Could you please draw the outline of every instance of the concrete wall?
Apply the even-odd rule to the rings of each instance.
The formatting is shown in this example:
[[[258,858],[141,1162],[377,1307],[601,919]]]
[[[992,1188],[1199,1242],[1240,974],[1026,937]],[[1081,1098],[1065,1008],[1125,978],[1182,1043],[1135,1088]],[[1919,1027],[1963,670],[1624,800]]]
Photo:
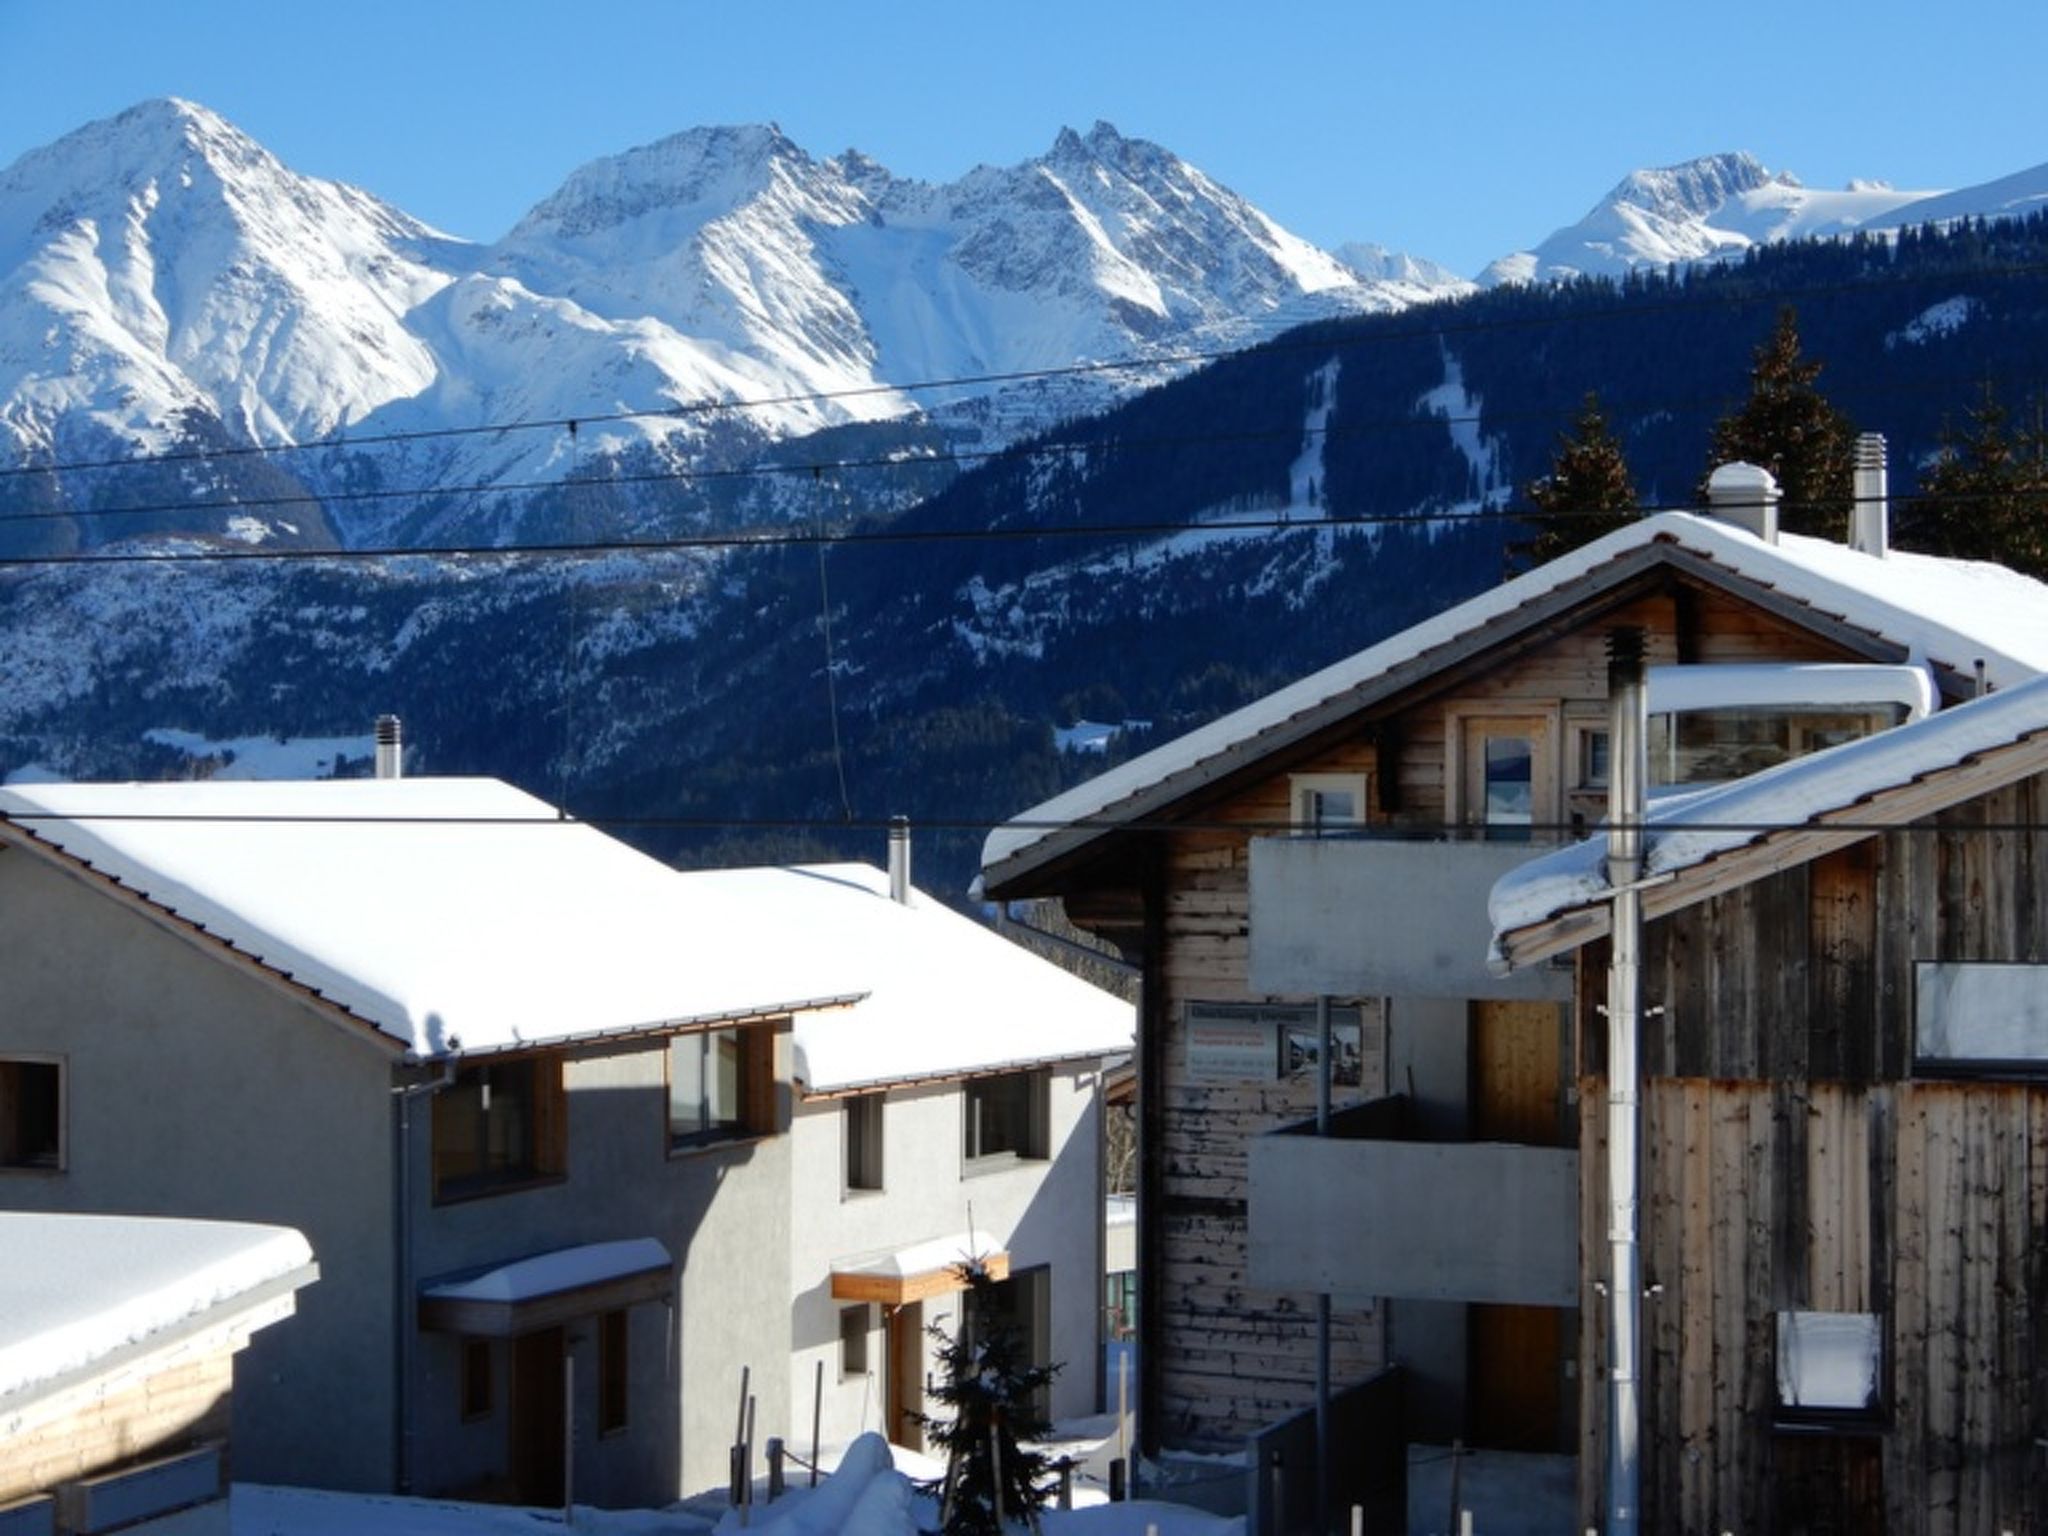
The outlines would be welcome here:
[[[549,1249],[649,1236],[666,1245],[680,1266],[674,1315],[657,1303],[629,1310],[629,1429],[612,1437],[597,1436],[598,1342],[594,1318],[568,1327],[576,1379],[575,1498],[599,1505],[651,1504],[726,1484],[742,1371],[750,1367],[760,1440],[788,1421],[789,1314],[779,1287],[789,1269],[791,1136],[778,1134],[671,1152],[667,1137],[666,1044],[616,1049],[565,1063],[567,1178],[551,1183],[436,1207],[427,1173],[431,1114],[420,1112],[414,1126],[416,1272],[423,1278],[503,1263]],[[503,1468],[506,1422],[501,1416],[465,1426],[460,1419],[460,1351],[453,1339],[423,1333],[416,1418],[421,1489],[452,1488]],[[787,1033],[778,1038],[779,1119],[789,1122]]]
[[[1252,992],[1277,996],[1403,996],[1472,999],[1569,999],[1572,973],[1539,965],[1499,978],[1485,964],[1490,937],[1486,900],[1495,881],[1548,846],[1479,842],[1411,842],[1370,839],[1256,838],[1251,841],[1249,982]]]
[[[157,1214],[285,1224],[302,1230],[312,1245],[322,1277],[298,1295],[296,1318],[260,1333],[236,1361],[234,1471],[239,1478],[355,1489],[385,1488],[391,1474],[392,1330],[391,1119],[387,1053],[30,853],[0,850],[0,928],[8,937],[0,972],[0,1053],[49,1053],[63,1058],[68,1165],[62,1173],[0,1172],[0,1207],[21,1210]]]
[[[784,1432],[793,1450],[808,1456],[816,1364],[825,1364],[821,1443],[841,1446],[864,1428],[885,1431],[885,1342],[880,1307],[870,1307],[869,1378],[840,1379],[838,1319],[842,1303],[829,1295],[833,1262],[953,1236],[973,1227],[989,1232],[1010,1254],[1013,1271],[1051,1267],[1051,1359],[1063,1365],[1051,1395],[1054,1417],[1088,1414],[1095,1406],[1102,1267],[1099,1071],[1092,1064],[1051,1069],[1049,1091],[1049,1158],[986,1172],[963,1165],[963,1096],[959,1084],[902,1088],[889,1092],[884,1111],[884,1190],[848,1193],[843,1187],[844,1105],[820,1099],[798,1107],[792,1134],[789,1400],[794,1414]],[[958,1297],[942,1297],[925,1303],[927,1322],[945,1313],[948,1330],[958,1324]]]
[[[1424,1143],[1276,1134],[1255,1138],[1249,1149],[1250,1217],[1249,1280],[1253,1285],[1311,1291],[1351,1291],[1402,1299],[1574,1306],[1579,1295],[1578,1154],[1573,1150],[1490,1143]]]

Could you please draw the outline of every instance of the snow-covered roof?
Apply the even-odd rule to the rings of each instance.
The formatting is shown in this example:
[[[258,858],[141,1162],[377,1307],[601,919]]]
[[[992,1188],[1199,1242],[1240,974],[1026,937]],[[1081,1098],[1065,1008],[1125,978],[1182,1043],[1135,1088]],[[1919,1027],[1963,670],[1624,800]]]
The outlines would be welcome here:
[[[464,1278],[427,1285],[421,1294],[430,1299],[517,1304],[643,1274],[669,1272],[675,1262],[666,1247],[657,1239],[646,1237],[585,1244],[526,1257]]]
[[[2048,766],[2048,676],[1953,707],[1919,721],[1798,758],[1728,784],[1654,800],[1647,811],[1643,879],[1675,875],[1781,832],[1824,826],[1830,814],[1866,807],[1875,797],[1956,768],[1981,755],[2033,738],[2041,750],[2012,768],[2015,774]],[[1497,958],[1513,953],[1503,938],[1610,895],[1605,873],[1607,837],[1601,834],[1522,864],[1495,883],[1488,901]]]
[[[1100,823],[1143,816],[1266,751],[1284,747],[1411,677],[1437,654],[1495,628],[1510,630],[1518,610],[1595,579],[1616,562],[1632,567],[1663,552],[1687,556],[1900,648],[1906,657],[1967,675],[1980,659],[1993,686],[2006,689],[2048,670],[2048,586],[1993,564],[1894,552],[1880,559],[1831,541],[1786,534],[1772,543],[1730,523],[1691,513],[1669,512],[1643,518],[1029,809],[991,832],[983,848],[984,880],[1001,883],[1104,832]]]
[[[780,916],[785,944],[816,941],[842,947],[866,997],[851,1009],[798,1016],[794,1025],[795,1077],[808,1092],[823,1093],[1128,1053],[1132,1045],[1136,1016],[1131,1005],[1034,954],[914,888],[907,904],[890,899],[886,872],[862,863],[821,866],[696,872],[680,878],[741,903],[767,902]]]
[[[9,1406],[112,1366],[136,1349],[167,1343],[284,1285],[293,1289],[313,1280],[313,1256],[304,1236],[291,1228],[230,1222],[121,1216],[9,1213],[0,1213],[0,1421]]]
[[[776,890],[698,883],[499,780],[409,778],[319,782],[18,785],[0,789],[0,806],[15,831],[51,847],[361,1020],[423,1059],[501,1050],[850,1002],[866,991],[857,955],[839,946],[797,942]]]

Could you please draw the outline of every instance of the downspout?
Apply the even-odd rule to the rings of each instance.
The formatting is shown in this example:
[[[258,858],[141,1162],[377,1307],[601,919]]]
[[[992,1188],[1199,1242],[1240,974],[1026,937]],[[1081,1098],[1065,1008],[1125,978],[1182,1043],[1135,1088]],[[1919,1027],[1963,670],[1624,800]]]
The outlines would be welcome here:
[[[1014,915],[1009,902],[995,903],[995,930],[1007,936],[1024,935],[1034,942],[1044,944],[1073,959],[1100,965],[1119,976],[1134,979],[1142,977],[1142,968],[1112,954],[1034,925]]]
[[[1609,1353],[1608,1531],[1628,1536],[1637,1531],[1640,1515],[1640,1264],[1638,1230],[1640,952],[1642,921],[1643,824],[1646,813],[1646,698],[1643,631],[1638,628],[1617,628],[1608,635],[1611,751],[1607,879],[1611,889],[1612,912],[1608,1004]]]
[[[1315,1494],[1316,1530],[1329,1532],[1331,1429],[1331,1358],[1332,1302],[1329,1290],[1318,1291],[1316,1298],[1316,1485]],[[1331,1001],[1327,995],[1317,996],[1318,1059],[1316,1126],[1317,1137],[1327,1138],[1330,1132],[1332,1073]]]
[[[399,1495],[412,1492],[414,1426],[412,1386],[417,1328],[413,1245],[411,1152],[413,1099],[441,1091],[453,1082],[456,1067],[452,1059],[445,1061],[439,1074],[417,1082],[396,1084],[389,1090],[393,1100],[395,1141],[393,1214],[394,1294],[394,1423],[393,1430],[394,1488]]]

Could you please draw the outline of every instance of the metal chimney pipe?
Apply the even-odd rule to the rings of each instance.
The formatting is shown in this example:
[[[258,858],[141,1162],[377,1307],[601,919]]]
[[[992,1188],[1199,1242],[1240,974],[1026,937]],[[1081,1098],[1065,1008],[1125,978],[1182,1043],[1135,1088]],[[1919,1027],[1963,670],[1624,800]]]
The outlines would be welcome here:
[[[397,779],[403,776],[402,753],[402,727],[400,717],[387,714],[378,716],[375,722],[375,776],[380,779]]]
[[[1782,493],[1775,479],[1767,470],[1755,465],[1739,461],[1718,466],[1710,475],[1707,488],[1710,517],[1747,529],[1768,543],[1778,542],[1778,506]]]
[[[1889,514],[1886,440],[1882,434],[1864,433],[1855,438],[1853,479],[1854,497],[1849,543],[1853,550],[1880,558],[1887,556]]]
[[[1647,692],[1642,629],[1623,626],[1609,634],[1610,777],[1607,879],[1612,890],[1611,947],[1608,993],[1609,1360],[1608,1528],[1611,1533],[1635,1533],[1640,1519],[1640,1326],[1641,1288],[1638,1228],[1641,893],[1647,801]]]
[[[888,839],[888,867],[889,893],[892,900],[905,904],[910,902],[911,875],[911,857],[910,826],[907,816],[893,816],[890,821]]]

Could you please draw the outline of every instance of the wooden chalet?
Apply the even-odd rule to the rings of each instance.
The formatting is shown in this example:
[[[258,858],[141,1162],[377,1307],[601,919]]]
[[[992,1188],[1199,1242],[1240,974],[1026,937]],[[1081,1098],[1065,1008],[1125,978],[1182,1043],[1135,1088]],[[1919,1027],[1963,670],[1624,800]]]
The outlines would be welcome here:
[[[1518,1454],[1517,1517],[1578,1530],[1598,1499],[1596,1330],[1589,1328],[1601,1219],[1582,1194],[1599,1158],[1582,1129],[1600,1096],[1570,962],[1538,959],[1500,975],[1487,966],[1489,889],[1530,858],[1582,837],[1606,813],[1608,635],[1622,626],[1646,637],[1656,783],[1725,780],[1924,717],[2048,671],[2048,588],[2000,569],[1777,535],[1767,476],[1752,470],[1714,515],[1662,514],[1640,521],[1021,814],[987,840],[982,888],[993,901],[1048,897],[1142,968],[1139,1045],[1139,1436],[1148,1458],[1252,1448],[1247,1494],[1258,1532],[1305,1520],[1318,1464],[1344,1484],[1321,1497],[1366,1498],[1392,1530],[1423,1484],[1452,1475],[1446,1449]],[[1727,1127],[1664,1172],[1739,1156],[1750,1099],[1701,1080],[1677,1089],[1699,1129]],[[1817,1190],[1866,1147],[1840,1138],[1861,1111],[1817,1099],[1803,1130]],[[1716,969],[1684,978],[1702,1008],[1734,983],[1796,991],[1791,973],[1714,949]],[[1870,1077],[1895,1059],[1815,1021],[1807,1057]],[[1819,1279],[1833,1259],[1802,1261],[1801,1283],[1816,1308],[1867,1300],[1843,1278]],[[1655,1453],[1675,1479],[1699,1449],[1699,1419],[1684,1419],[1692,1439],[1660,1440]],[[1870,910],[1838,879],[1826,914],[1867,925]],[[1797,1102],[1790,1082],[1756,1090],[1782,1125]],[[1717,1254],[1732,1264],[1768,1229],[1753,1220]],[[1700,1413],[1734,1408],[1699,1381]],[[1831,987],[1856,985],[1852,967],[1828,972]],[[1964,889],[1963,873],[1914,874]]]

